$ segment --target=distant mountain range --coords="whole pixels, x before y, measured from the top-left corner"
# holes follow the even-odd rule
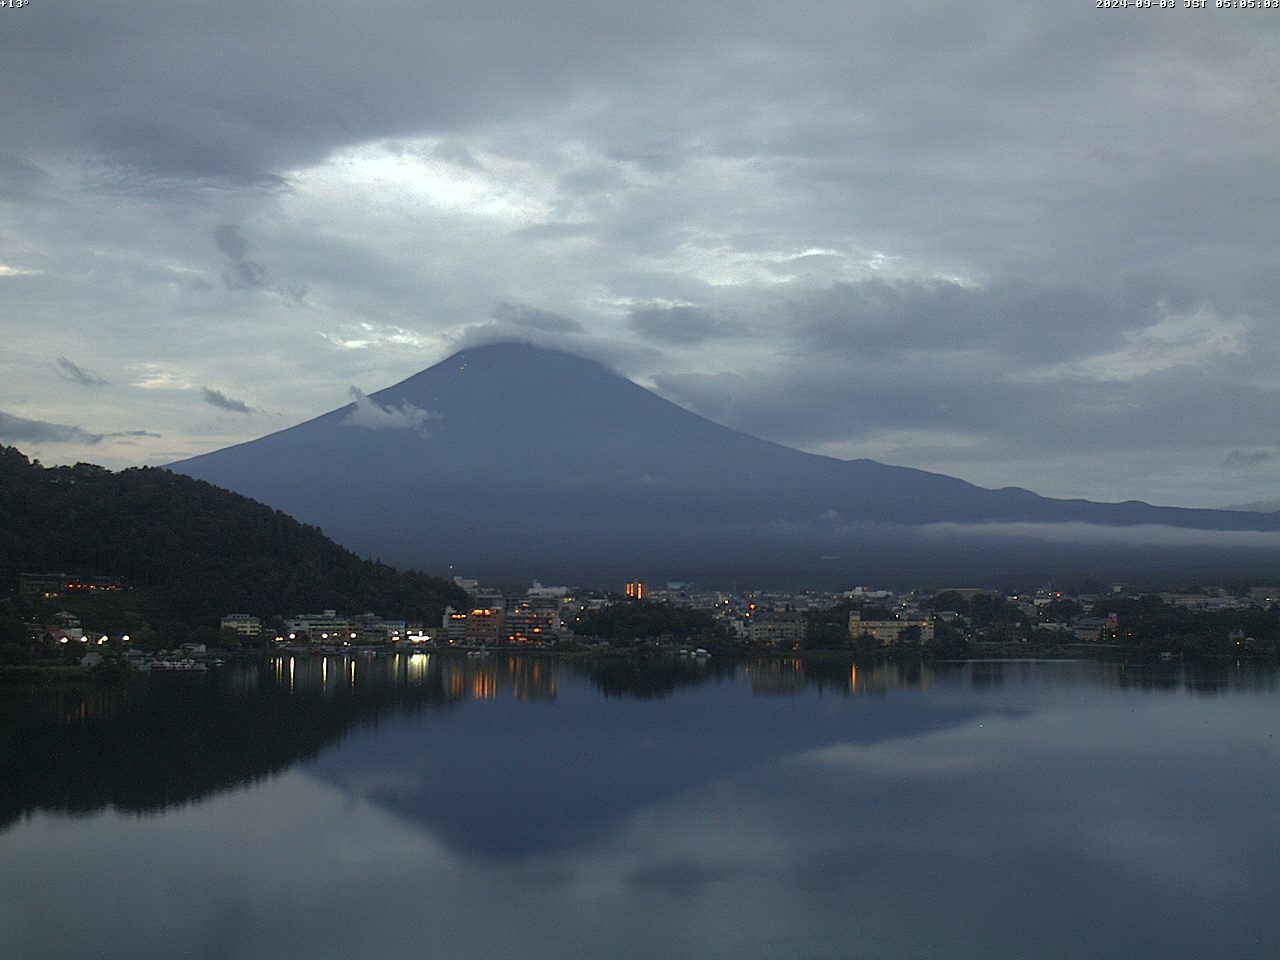
[[[313,524],[353,550],[396,564],[483,577],[556,577],[580,583],[616,583],[620,578],[693,579],[726,585],[802,583],[816,585],[911,580],[991,581],[1018,576],[1275,575],[1280,564],[1280,514],[1048,499],[1021,488],[985,489],[952,477],[862,459],[846,461],[801,452],[729,429],[674,405],[591,360],[522,343],[470,348],[401,382],[290,429],[175,464],[170,468],[247,495]]]
[[[1272,512],[1280,511],[1280,499],[1274,499],[1270,500],[1253,501],[1240,504],[1230,505],[1223,508],[1224,510],[1235,511]]]

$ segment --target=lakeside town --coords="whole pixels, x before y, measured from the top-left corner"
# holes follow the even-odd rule
[[[149,669],[202,669],[229,653],[271,650],[320,654],[357,650],[454,649],[480,655],[489,651],[581,652],[665,648],[704,656],[723,649],[794,654],[842,651],[862,657],[1028,655],[1275,658],[1280,640],[1280,586],[1210,586],[1171,592],[1139,593],[1122,584],[1089,583],[1086,589],[1065,591],[1044,587],[1020,594],[969,587],[899,592],[860,586],[838,592],[705,590],[688,583],[629,581],[619,591],[585,590],[536,582],[522,590],[500,590],[474,579],[453,578],[470,601],[460,607],[446,606],[438,622],[329,608],[264,616],[232,609],[193,638],[167,638],[114,633],[77,612],[80,598],[126,594],[131,586],[119,577],[55,573],[21,573],[15,598],[28,612],[24,623],[27,651],[17,662],[51,662],[91,667],[110,659]]]

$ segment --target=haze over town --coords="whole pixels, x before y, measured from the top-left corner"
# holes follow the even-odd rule
[[[1279,17],[1272,11],[1101,11],[1088,2],[1043,9],[1008,2],[742,5],[716,0],[622,4],[231,2],[191,7],[156,2],[79,6],[34,1],[0,20],[7,95],[0,99],[0,438],[51,464],[88,460],[113,468],[174,461],[285,428],[394,383],[470,345],[519,338],[597,358],[668,399],[728,426],[807,451],[919,467],[989,486],[1019,485],[1053,496],[1211,507],[1275,499],[1280,470],[1277,244]]]

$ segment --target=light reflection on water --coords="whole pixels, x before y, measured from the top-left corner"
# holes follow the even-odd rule
[[[288,658],[241,665],[208,677],[156,677],[124,690],[17,691],[0,708],[8,783],[0,841],[0,920],[6,957],[793,957],[1271,957],[1280,932],[1272,902],[1280,872],[1280,819],[1272,802],[1280,785],[1280,703],[1276,672],[1232,664],[1206,669],[1079,662],[856,665],[780,659],[752,661],[569,661],[431,656]]]

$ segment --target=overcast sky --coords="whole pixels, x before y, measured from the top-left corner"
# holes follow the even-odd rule
[[[36,1],[0,12],[0,439],[47,463],[160,464],[281,429],[401,380],[469,344],[516,337],[591,355],[684,406],[738,429],[807,450],[937,470],[990,486],[1021,485],[1050,495],[1214,506],[1280,497],[1280,10],[1097,10],[1093,0],[1056,3],[659,0],[518,2]]]

